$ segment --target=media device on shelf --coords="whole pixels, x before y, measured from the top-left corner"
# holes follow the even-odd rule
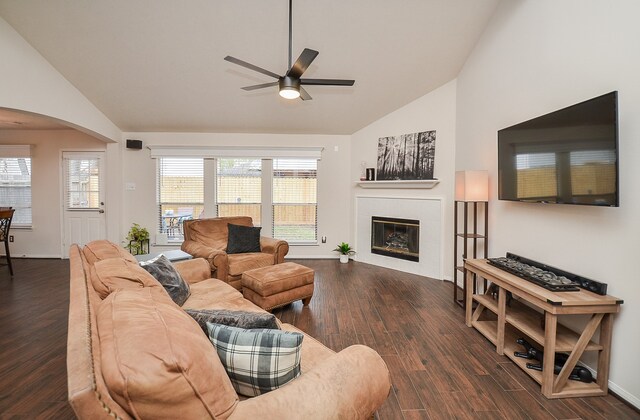
[[[618,182],[618,144],[617,91],[606,94],[498,131],[498,199],[503,200],[529,202],[618,207],[619,203]]]
[[[573,291],[577,291],[581,288],[595,293],[601,295],[607,295],[607,284],[593,280],[571,273],[507,252],[506,257],[488,258],[488,263],[492,265],[517,276],[554,292]]]

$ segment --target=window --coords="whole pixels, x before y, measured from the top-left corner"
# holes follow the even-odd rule
[[[100,208],[100,194],[99,159],[66,159],[67,181],[66,187],[67,209],[75,210],[82,209],[96,209]]]
[[[273,159],[273,186],[272,190],[273,202],[273,237],[285,240],[291,243],[315,243],[317,239],[317,159]]]
[[[166,234],[169,241],[182,241],[184,237],[182,227],[184,220],[201,217],[204,207],[204,158],[181,158],[163,157],[158,160],[158,207],[159,215],[158,224],[160,233]]]
[[[261,226],[262,178],[262,159],[246,159],[222,158],[217,160],[217,176],[216,193],[217,213],[218,217],[235,216],[251,216],[254,226]]]
[[[164,233],[169,242],[179,242],[183,240],[183,222],[189,218],[251,216],[254,226],[261,226],[263,235],[283,239],[293,244],[317,244],[317,162],[321,157],[322,147],[253,147],[231,146],[150,146],[152,158],[157,159],[158,234]],[[163,244],[164,235],[160,235],[156,243]]]
[[[32,204],[31,181],[31,162],[29,146],[0,146],[0,206],[5,207],[13,207],[15,211],[12,222],[12,227],[30,227],[32,224]]]

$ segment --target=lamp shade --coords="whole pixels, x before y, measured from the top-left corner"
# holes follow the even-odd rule
[[[488,171],[480,170],[476,171],[456,171],[455,194],[455,201],[476,202],[488,202]]]

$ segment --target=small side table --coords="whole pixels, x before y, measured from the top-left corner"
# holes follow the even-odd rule
[[[146,261],[154,258],[162,254],[166,257],[169,261],[174,262],[192,259],[193,257],[189,254],[181,250],[170,250],[166,251],[152,253],[136,255],[134,257],[139,261]]]

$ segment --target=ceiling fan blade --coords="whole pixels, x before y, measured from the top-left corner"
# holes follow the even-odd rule
[[[300,78],[319,53],[318,51],[313,50],[305,48],[296,61],[292,66],[287,73],[287,76],[295,78]]]
[[[312,98],[304,88],[300,87],[300,97],[303,101],[306,100],[312,100]]]
[[[241,88],[246,91],[250,91],[265,88],[275,86],[276,86],[280,83],[278,81],[274,82],[273,82],[243,87]]]
[[[344,86],[353,86],[356,80],[334,79],[300,79],[301,85],[321,85]]]
[[[225,56],[224,60],[241,66],[249,69],[266,75],[278,79],[280,78],[280,76],[272,72],[254,65],[239,59],[235,58],[231,56]]]

